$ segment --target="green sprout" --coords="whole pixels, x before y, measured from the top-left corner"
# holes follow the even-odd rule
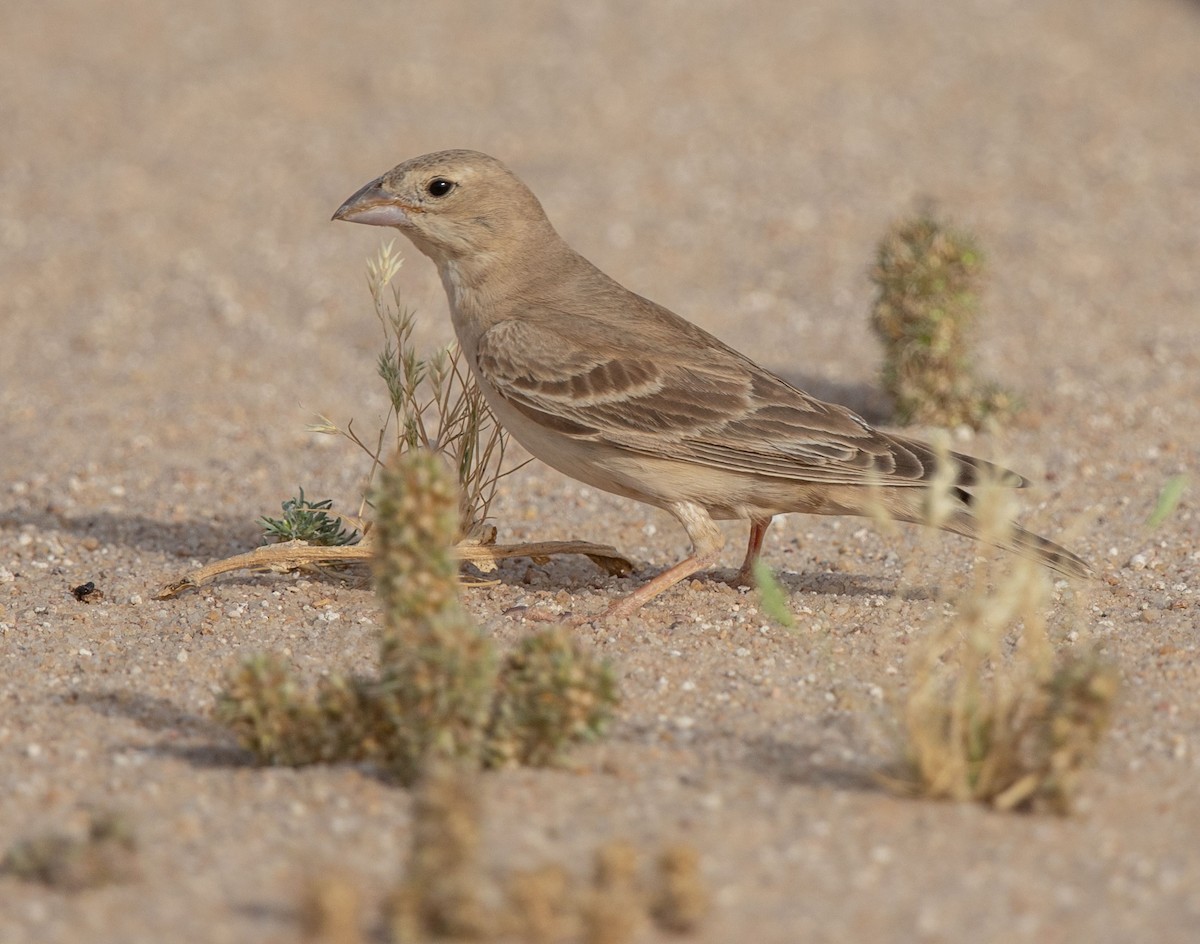
[[[759,592],[759,606],[764,615],[787,629],[794,629],[795,619],[788,605],[786,593],[771,568],[760,558],[754,561],[752,572],[753,581]]]
[[[300,487],[298,497],[292,497],[281,504],[283,516],[279,519],[263,516],[260,520],[266,540],[278,542],[299,541],[318,546],[340,546],[354,544],[359,540],[359,534],[355,529],[347,530],[338,516],[329,512],[333,503],[331,499],[311,503],[304,497],[304,490]]]
[[[1173,477],[1167,481],[1162,490],[1155,507],[1148,519],[1146,525],[1149,530],[1153,530],[1159,527],[1173,514],[1188,486],[1188,476],[1180,474]]]

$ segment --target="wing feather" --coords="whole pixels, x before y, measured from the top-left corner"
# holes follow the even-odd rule
[[[530,419],[562,435],[597,442],[636,454],[670,458],[768,478],[836,485],[926,485],[933,475],[938,459],[927,445],[875,430],[850,410],[814,399],[686,322],[689,332],[671,335],[685,347],[696,346],[695,357],[656,351],[631,339],[619,345],[597,347],[595,325],[573,328],[570,320],[519,319],[500,322],[481,335],[475,359],[480,373],[500,397]],[[982,468],[1000,469],[980,460],[953,455],[959,466],[958,485],[971,485]],[[1008,472],[1010,484],[1020,484],[1020,478]]]

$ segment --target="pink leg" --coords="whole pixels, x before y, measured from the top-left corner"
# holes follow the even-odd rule
[[[766,519],[752,519],[751,524],[747,551],[744,561],[734,579],[733,583],[734,587],[749,587],[753,585],[753,568],[760,555],[762,543],[773,518]]]
[[[655,577],[633,592],[615,602],[598,617],[576,617],[571,623],[578,624],[604,621],[629,617],[647,602],[684,579],[716,562],[724,543],[724,536],[703,507],[689,502],[685,502],[666,507],[683,525],[693,543],[693,552],[689,557]]]

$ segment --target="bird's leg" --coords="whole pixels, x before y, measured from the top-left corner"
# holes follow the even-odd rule
[[[647,602],[684,579],[716,562],[724,543],[724,536],[704,507],[690,502],[679,502],[666,507],[682,524],[692,542],[692,553],[689,557],[653,578],[633,592],[617,601],[595,620],[600,622],[615,618],[625,618],[633,614]]]
[[[765,519],[751,519],[749,542],[745,558],[739,570],[732,581],[733,587],[748,587],[753,586],[753,568],[760,555],[762,544],[766,533],[773,519],[769,517]]]

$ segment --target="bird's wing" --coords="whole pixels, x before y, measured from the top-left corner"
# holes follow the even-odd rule
[[[507,403],[541,426],[566,437],[599,442],[628,451],[768,477],[813,483],[911,485],[928,483],[938,462],[934,453],[925,445],[878,432],[849,410],[814,399],[697,329],[669,338],[681,348],[654,349],[653,338],[602,343],[597,332],[565,321],[552,325],[524,318],[499,322],[481,336],[477,349],[477,366],[482,376]]]

